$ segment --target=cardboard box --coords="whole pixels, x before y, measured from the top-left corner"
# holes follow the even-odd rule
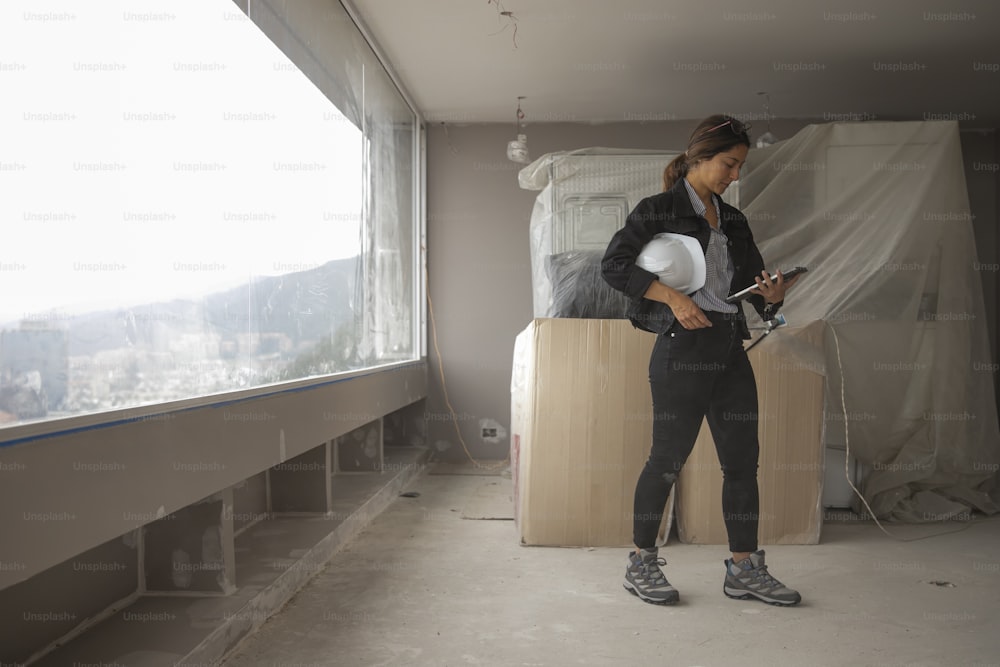
[[[535,320],[516,337],[512,375],[511,453],[516,530],[520,543],[527,545],[566,546],[631,546],[634,484],[648,456],[651,441],[652,411],[647,367],[655,336],[635,329],[627,320],[542,318]],[[661,544],[669,533],[672,496],[661,529]]]
[[[758,431],[760,446],[758,481],[760,500],[759,544],[818,544],[821,532],[824,453],[822,434],[824,419],[824,376],[822,356],[822,322],[799,330],[780,330],[748,353],[757,380],[759,409]],[[722,476],[712,437],[707,424],[703,423],[696,445],[679,476],[677,486],[677,531],[681,542],[699,544],[728,544],[721,506]]]

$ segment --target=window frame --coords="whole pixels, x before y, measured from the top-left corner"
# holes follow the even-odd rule
[[[0,426],[0,452],[13,445],[59,436],[65,436],[80,431],[108,427],[142,421],[152,421],[165,415],[212,406],[218,406],[317,388],[377,373],[426,364],[427,355],[426,264],[426,127],[423,117],[354,6],[347,0],[332,0],[343,7],[361,36],[371,49],[391,84],[413,116],[410,186],[412,190],[411,235],[412,296],[411,359],[384,363],[353,370],[162,402],[110,410],[18,423],[8,426]],[[232,0],[245,15],[248,11],[247,0]]]

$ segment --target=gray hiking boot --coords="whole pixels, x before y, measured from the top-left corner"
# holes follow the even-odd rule
[[[798,604],[801,600],[800,594],[784,585],[768,573],[763,550],[758,550],[739,563],[734,564],[730,558],[725,560],[727,570],[724,586],[724,592],[728,597],[740,599],[755,598],[771,604],[788,606]]]
[[[666,565],[666,561],[658,556],[658,549],[642,549],[638,554],[634,552],[629,555],[629,564],[626,571],[624,588],[648,603],[665,605],[674,604],[680,599],[677,591],[667,580],[659,567]]]

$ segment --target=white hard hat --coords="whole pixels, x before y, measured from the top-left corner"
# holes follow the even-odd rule
[[[636,265],[657,275],[660,282],[688,295],[704,286],[706,279],[706,266],[704,253],[697,238],[681,234],[661,233],[643,247],[636,259]]]

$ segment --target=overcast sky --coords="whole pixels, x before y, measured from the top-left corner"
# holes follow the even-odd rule
[[[44,319],[51,308],[60,316],[100,308],[195,296],[245,282],[249,276],[285,273],[357,254],[361,189],[361,134],[229,0],[199,0],[103,2],[8,0],[0,5],[0,242],[0,323],[23,318]]]

